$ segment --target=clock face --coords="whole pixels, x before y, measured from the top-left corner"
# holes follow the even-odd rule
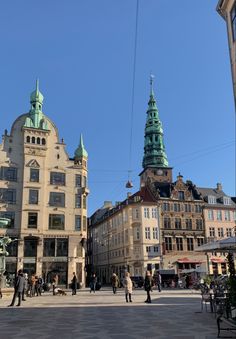
[[[163,175],[163,170],[159,169],[157,172],[158,175]]]

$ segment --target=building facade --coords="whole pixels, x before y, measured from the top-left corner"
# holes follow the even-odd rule
[[[236,107],[236,0],[221,0],[218,2],[217,9],[218,13],[223,17],[226,22],[229,47],[230,60],[231,64],[231,68],[233,84],[234,97],[235,101],[235,109]]]
[[[10,133],[5,130],[0,147],[0,217],[10,218],[9,226],[0,229],[0,236],[7,235],[16,240],[8,248],[9,255],[6,259],[6,270],[9,274],[13,274],[20,268],[30,274],[35,273],[43,277],[46,281],[50,282],[53,275],[58,274],[59,278],[59,284],[66,285],[71,281],[72,272],[76,272],[80,282],[84,283],[85,252],[84,247],[87,235],[87,195],[89,191],[87,187],[87,161],[88,155],[84,147],[82,138],[73,158],[69,158],[64,141],[59,139],[58,131],[54,123],[42,111],[43,97],[39,89],[37,80],[35,91],[31,94],[30,101],[31,106],[29,113],[20,115],[13,124]]]
[[[215,188],[198,188],[198,191],[204,200],[204,214],[205,234],[207,242],[211,242],[219,240],[225,238],[235,236],[236,207],[235,202],[228,196],[224,193],[222,189],[222,185],[218,183]],[[226,274],[227,270],[226,259],[223,253],[209,253],[207,257],[208,269],[210,274]]]

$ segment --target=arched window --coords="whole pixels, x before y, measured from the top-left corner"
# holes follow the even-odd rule
[[[37,144],[40,144],[40,138],[38,136],[37,140]]]
[[[35,137],[32,137],[32,143],[35,144]]]
[[[45,138],[42,138],[42,145],[45,145],[46,143],[46,142]]]
[[[26,138],[26,142],[29,143],[30,143],[30,136],[27,136]]]

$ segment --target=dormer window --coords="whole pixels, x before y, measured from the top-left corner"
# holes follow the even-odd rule
[[[208,203],[211,204],[216,204],[216,197],[214,196],[208,196]]]
[[[223,200],[223,204],[226,205],[231,205],[231,199],[229,197],[225,197],[224,195]]]
[[[180,200],[184,200],[184,191],[178,191],[178,199]]]

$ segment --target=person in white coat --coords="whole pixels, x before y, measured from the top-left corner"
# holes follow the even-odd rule
[[[126,302],[132,302],[132,297],[131,299],[132,294],[132,290],[133,286],[132,280],[130,278],[130,274],[131,273],[127,272],[126,271],[124,280],[123,284],[124,282],[125,294]]]

